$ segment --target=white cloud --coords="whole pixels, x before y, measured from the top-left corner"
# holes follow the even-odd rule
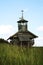
[[[39,46],[40,47],[41,46],[42,48],[43,44],[43,37],[38,37],[40,38],[35,39],[35,43],[34,46]]]
[[[39,31],[43,31],[43,26],[41,26],[36,29]]]
[[[13,28],[13,26],[11,25],[0,25],[0,34],[5,34],[10,33]]]
[[[40,26],[36,29],[38,33],[38,38],[35,39],[35,45],[33,46],[41,46],[42,48],[43,44],[43,26]]]
[[[16,28],[13,27],[15,26],[9,25],[0,25],[0,38],[5,38],[6,39],[11,35],[16,32]]]

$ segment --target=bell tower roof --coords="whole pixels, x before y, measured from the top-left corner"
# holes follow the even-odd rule
[[[24,19],[23,14],[24,11],[22,10],[21,9],[22,15],[19,21],[16,22],[21,23],[22,22],[23,23],[28,22],[28,21]]]

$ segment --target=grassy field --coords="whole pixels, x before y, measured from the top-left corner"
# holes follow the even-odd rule
[[[43,47],[36,47],[28,48],[22,47],[22,48],[17,46],[11,45],[4,43],[0,43],[0,65],[43,65]]]

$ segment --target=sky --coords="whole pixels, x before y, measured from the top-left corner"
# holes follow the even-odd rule
[[[35,39],[35,43],[34,46],[43,46],[43,0],[0,0],[0,38],[8,39],[9,37],[10,36],[14,34],[18,31],[18,26],[17,22],[21,17],[22,15],[21,10],[24,10],[24,19],[28,20],[28,30],[38,36],[39,37]]]

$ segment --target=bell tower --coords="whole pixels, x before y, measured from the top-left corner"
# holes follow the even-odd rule
[[[18,26],[18,31],[27,31],[27,23],[28,21],[23,18],[23,13],[24,11],[22,9],[21,13],[22,11],[22,16],[18,22],[17,20]]]

